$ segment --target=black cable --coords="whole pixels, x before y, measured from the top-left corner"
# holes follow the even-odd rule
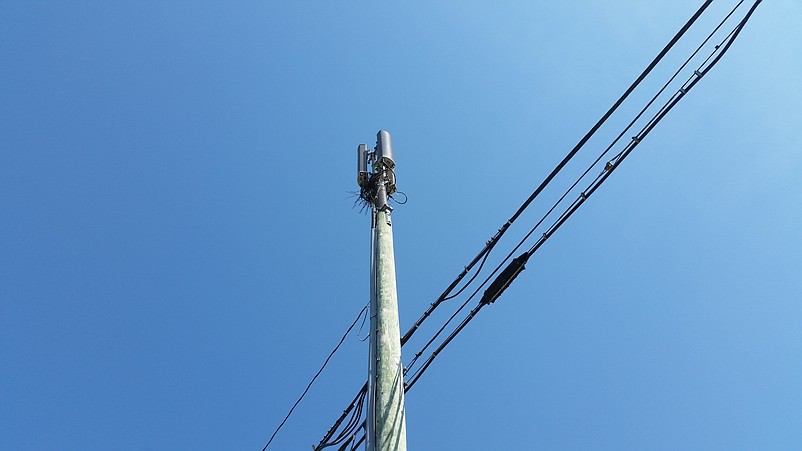
[[[357,402],[356,407],[349,421],[337,437],[336,437],[330,442],[319,448],[321,449],[327,446],[336,445],[342,441],[356,429],[358,425],[361,418],[365,395],[364,393]]]
[[[356,408],[351,416],[351,418],[341,432],[333,440],[321,443],[313,449],[315,450],[320,450],[331,446],[335,446],[341,443],[348,443],[349,439],[353,439],[353,437],[359,429],[367,390],[360,393],[360,395],[355,403]],[[366,424],[362,420],[361,425]]]
[[[533,253],[539,249],[542,245],[601,185],[634,149],[684,96],[697,84],[699,80],[711,70],[727,51],[762,0],[757,0],[734,30],[725,37],[721,44],[717,45],[711,54],[678,91],[667,102],[632,140],[625,149],[606,165],[601,174],[580,195],[531,248],[520,257],[525,262]],[[484,306],[496,299],[487,302],[484,298],[480,302],[433,352],[418,371],[414,373],[405,386],[405,392],[410,390],[428,368],[440,352],[459,334]],[[513,279],[523,268],[522,264],[520,269],[512,275]],[[508,286],[508,281],[502,290]],[[731,12],[724,21],[731,16]],[[708,63],[712,57],[712,62]]]
[[[622,152],[604,168],[602,172],[547,231],[526,253],[532,255],[545,241],[549,237],[587,200],[649,133],[667,114],[718,62],[729,49],[762,0],[757,0],[736,27],[724,39],[685,83],[644,127],[632,140]]]
[[[479,266],[473,276],[466,282],[464,286],[455,293],[444,298],[443,301],[449,300],[457,297],[466,289],[470,286],[472,282],[476,279],[483,269],[484,265],[490,254],[489,250],[483,257]]]
[[[353,409],[356,407],[361,396],[364,397],[364,396],[368,389],[368,384],[366,381],[351,403],[343,412],[339,418],[335,422],[320,442],[315,448],[315,450],[321,449],[322,445],[323,447],[333,435],[351,411]]]
[[[370,337],[370,333],[363,338],[360,337],[360,335],[368,317],[368,315],[366,315],[363,319],[359,329],[357,332],[357,338],[358,340],[363,342],[369,338]]]
[[[404,196],[404,201],[402,202],[397,199],[392,195],[389,196],[390,200],[391,199],[400,205],[402,205],[406,204],[408,200],[408,196],[404,192],[396,190],[396,193],[400,194]]]
[[[617,101],[590,130],[525,201],[516,212],[498,231],[486,244],[485,246],[429,307],[400,340],[403,346],[421,325],[441,303],[459,295],[475,280],[482,268],[490,252],[510,226],[584,145],[589,139],[640,83],[698,18],[713,0],[707,0],[676,34],[657,56]],[[499,265],[484,282],[469,298],[427,344],[425,348],[440,334],[451,320],[455,317],[498,270],[502,266]],[[449,296],[451,292],[481,259],[479,269],[457,293]],[[353,406],[353,402],[335,424],[321,443],[325,442],[339,425]],[[590,167],[549,211],[546,216],[550,214],[565,197],[588,172]],[[466,325],[484,304],[480,304],[458,328],[457,333]],[[525,236],[525,241],[545,219],[545,215],[531,231]],[[516,247],[504,260],[502,264],[523,244],[523,240]],[[438,348],[437,353],[454,338],[450,336],[445,344]],[[413,383],[423,374],[419,371],[415,373]],[[609,148],[594,162],[594,166],[609,149]],[[626,130],[610,146],[611,148],[624,134]],[[416,354],[410,366],[417,360],[420,354]],[[428,359],[423,370],[431,364]],[[410,369],[406,367],[405,374]],[[411,383],[405,389],[411,388]]]
[[[561,196],[516,246],[474,292],[457,310],[413,358],[405,369],[405,374],[411,369],[421,355],[443,331],[447,326],[465,307],[474,296],[509,259],[542,223],[593,168],[618,142],[623,136],[650,107],[694,57],[725,23],[745,0],[741,0],[675,72],[663,86],[641,110],[628,125],[596,159],[572,185]],[[476,273],[458,292],[444,299],[445,300],[451,299],[462,293],[479,274],[489,254],[485,254],[483,261]]]
[[[485,304],[480,302],[469,314],[451,334],[436,349],[424,363],[420,369],[415,373],[405,385],[405,393],[409,391],[430,366],[439,353],[443,350],[483,307]]]
[[[334,354],[339,348],[347,336],[359,320],[363,314],[367,311],[368,305],[365,305],[359,313],[356,318],[343,335],[339,342],[331,352],[321,367],[310,381],[306,388],[298,399],[293,405],[283,420],[271,436],[267,443],[263,448],[262,451],[266,450],[273,440],[278,432],[283,426],[291,415],[296,407],[301,401],[307,393],[316,379],[322,372]]]
[[[416,353],[405,369],[405,375],[410,371],[419,358],[445,329],[456,316],[462,311],[478,292],[501,268],[518,250],[522,245],[584,178],[619,141],[654,103],[681,72],[727,21],[736,11],[745,0],[740,0],[733,8],[687,59],[681,65],[661,88],[607,147],[587,168],[573,183],[541,218],[497,266],[494,270],[459,308],[421,349]],[[456,296],[466,288],[467,283],[459,292],[452,297]],[[471,280],[475,279],[482,266]],[[710,59],[712,55],[707,58],[703,64]],[[414,372],[411,377],[415,376]]]
[[[359,440],[356,441],[351,448],[352,451],[354,450],[365,441],[366,437],[366,433],[364,433]]]
[[[437,299],[427,309],[421,317],[404,335],[401,340],[402,345],[406,343],[420,326],[443,301],[447,300],[449,294],[465,276],[484,256],[492,250],[495,245],[514,222],[595,133],[617,109],[631,93],[653,69],[707,8],[713,0],[707,0],[683,26],[621,96],[552,171],[530,195],[510,218],[486,244],[483,248]]]
[[[360,430],[365,431],[360,439],[354,442],[351,448],[350,447],[351,451],[355,450],[361,443],[365,440],[367,432],[367,421],[363,421],[358,429],[354,432],[354,438],[356,435]]]

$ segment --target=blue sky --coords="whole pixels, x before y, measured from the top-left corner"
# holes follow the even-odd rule
[[[701,4],[699,0],[612,2],[188,2],[0,2],[0,250],[0,442],[6,450],[260,449],[368,297],[369,218],[353,207],[355,148],[385,128],[394,136],[398,183],[410,202],[395,209],[394,224],[401,330],[406,330]],[[502,299],[484,310],[441,356],[407,397],[408,449],[800,449],[802,445],[802,244],[801,238],[802,105],[802,4],[792,0],[766,0],[730,51],[574,217],[537,253]],[[366,379],[367,345],[351,335],[269,449],[307,449],[320,438]],[[599,135],[510,232],[489,261],[497,263],[559,194],[735,2],[719,0]],[[458,305],[445,304],[404,351],[405,361]]]

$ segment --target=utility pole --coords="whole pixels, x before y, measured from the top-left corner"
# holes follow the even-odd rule
[[[388,204],[388,198],[396,191],[393,153],[390,134],[383,130],[378,132],[376,147],[370,152],[365,144],[358,145],[358,183],[360,187],[360,196],[371,208],[371,279],[369,371],[367,403],[366,451],[406,451],[406,439],[403,370],[401,350],[391,216],[392,208]]]

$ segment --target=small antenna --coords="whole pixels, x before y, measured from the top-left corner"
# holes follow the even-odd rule
[[[366,144],[359,144],[357,151],[357,167],[358,169],[357,182],[360,187],[364,187],[368,183],[369,179],[368,166],[368,150]]]

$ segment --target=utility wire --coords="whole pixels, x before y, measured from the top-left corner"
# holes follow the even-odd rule
[[[322,449],[329,441],[341,424],[354,408],[355,409],[359,403],[360,396],[364,399],[365,392],[366,394],[368,387],[367,381],[362,387],[354,399],[332,426],[320,442],[314,449],[317,450]]]
[[[332,357],[342,344],[347,336],[362,316],[368,310],[368,305],[365,305],[360,311],[356,318],[343,335],[335,347],[328,356],[321,367],[308,384],[306,388],[298,399],[293,405],[283,420],[273,433],[267,443],[261,451],[265,451],[269,446],[279,431],[290,417],[296,407],[301,401],[307,393],[317,378],[322,372]]]
[[[365,441],[367,432],[364,432],[359,439],[354,441],[352,447],[351,445],[350,451],[356,450],[364,441]],[[360,428],[361,429],[365,430],[366,429],[366,425],[364,422]],[[341,447],[339,451],[345,451],[345,446]]]
[[[541,247],[544,242],[588,199],[647,135],[688,92],[712,69],[728,50],[762,0],[757,0],[750,9],[745,16],[714,50],[702,64],[689,78],[682,86],[630,142],[623,151],[610,160],[601,173],[580,195],[563,214],[525,254],[530,256]]]
[[[367,394],[367,390],[362,390],[352,405],[355,406],[355,410],[347,424],[339,434],[337,437],[330,441],[322,442],[312,449],[319,450],[342,443],[344,443],[340,449],[345,449],[348,443],[353,440],[359,429],[365,425],[365,421],[360,422],[364,405],[364,401]]]
[[[683,26],[637,78],[608,110],[529,196],[518,209],[487,243],[484,247],[464,269],[451,283],[446,289],[413,325],[401,339],[402,345],[406,343],[420,326],[442,302],[451,298],[447,297],[473,267],[489,253],[509,228],[553,179],[578,152],[585,144],[617,109],[678,41],[713,1],[707,0]]]
[[[409,391],[425,372],[443,349],[459,334],[484,306],[494,302],[524,268],[526,262],[559,228],[601,185],[646,136],[667,114],[716,64],[728,50],[762,0],[757,0],[750,9],[745,16],[714,50],[702,64],[681,87],[630,142],[623,151],[610,160],[603,170],[568,208],[563,213],[531,248],[523,254],[515,259],[490,286],[479,303],[448,336],[427,359],[419,370],[415,372],[406,385],[404,391]]]
[[[510,218],[485,245],[481,251],[466,265],[464,269],[429,307],[401,339],[402,346],[407,342],[421,325],[441,303],[460,294],[474,281],[491,251],[511,225],[576,154],[617,109],[652,70],[709,6],[712,0],[706,0],[703,4],[666,45],[650,63],[647,67],[619,98],[552,171],[530,195]],[[337,420],[321,442],[321,445],[326,442],[345,418],[354,406],[353,402]],[[468,273],[480,260],[482,262],[478,270],[456,294],[449,296],[450,294]],[[466,304],[463,305],[458,312],[462,310]]]
[[[478,292],[501,268],[547,218],[564,200],[585,177],[620,140],[664,92],[672,82],[736,11],[740,7],[744,0],[740,0],[735,6],[674,73],[661,88],[597,158],[587,168],[573,183],[541,218],[496,267],[493,271],[442,326],[416,354],[405,368],[405,374],[411,370],[419,358],[445,329],[456,316],[462,311]],[[459,292],[449,298],[455,297],[468,287],[467,283]],[[470,280],[473,281],[481,270],[481,266]]]
[[[454,298],[463,292],[476,278],[484,265],[489,253],[512,224],[593,135],[649,73],[706,9],[713,0],[707,0],[676,34],[627,90],[590,130],[525,201],[516,212],[498,231],[486,244],[485,246],[453,281],[401,339],[401,345],[405,344],[420,326],[442,302]],[[558,201],[504,260],[501,265],[512,255],[556,207],[590,170],[607,152],[640,116],[643,110],[607,149]],[[447,339],[435,352],[434,357],[430,357],[421,369],[425,371],[439,352],[461,331],[479,310],[490,301],[480,303]],[[472,294],[469,298],[427,344],[424,349],[428,347],[452,320],[499,269],[500,264]],[[324,445],[355,405],[358,394],[354,401],[343,413],[320,443]],[[476,272],[457,293],[450,295],[453,290],[480,260],[480,265]],[[405,390],[409,390],[423,373],[419,370],[413,377],[410,383],[406,385]],[[694,55],[724,22],[724,20],[694,53]],[[415,356],[410,366],[418,359],[420,353]],[[353,446],[358,446],[364,439],[364,434],[361,440]],[[513,278],[522,270],[523,263],[520,268]],[[661,94],[662,89],[652,100]],[[690,59],[676,72],[685,66]],[[736,8],[744,1],[740,1]],[[672,81],[674,76],[666,85]],[[650,106],[651,102],[644,109]]]
[[[479,266],[471,278],[455,293],[443,298],[443,302],[457,297],[469,287],[478,276],[481,272],[490,254],[490,249],[484,255]]]

